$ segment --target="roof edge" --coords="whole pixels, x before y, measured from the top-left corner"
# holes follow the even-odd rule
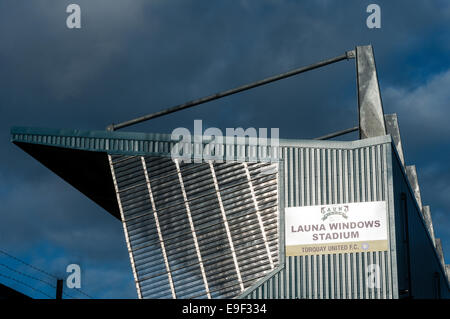
[[[178,141],[172,139],[172,135],[165,133],[122,132],[112,131],[95,131],[72,129],[60,129],[32,127],[23,127],[15,126],[11,128],[11,142],[24,142],[36,144],[42,144],[67,147],[59,143],[50,141],[47,139],[40,139],[39,136],[63,137],[68,138],[84,138],[99,139],[120,140],[176,142]],[[345,148],[355,148],[378,144],[390,143],[392,140],[390,135],[384,135],[360,140],[346,141],[302,139],[279,139],[279,146],[293,146],[316,147]],[[249,137],[238,137],[235,142],[238,144],[248,144]],[[204,136],[202,140],[205,145],[210,142],[211,137]],[[271,138],[260,138],[259,140],[271,141]],[[197,141],[196,136],[191,136],[191,141]],[[97,148],[92,149],[88,146],[87,149],[95,151]],[[264,145],[278,146],[269,143]],[[100,151],[108,151],[108,148],[105,148]],[[67,146],[71,148],[74,146]],[[86,149],[86,147],[81,148]]]

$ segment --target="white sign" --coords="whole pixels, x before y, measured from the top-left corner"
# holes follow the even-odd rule
[[[285,208],[285,233],[286,255],[290,256],[349,252],[374,251],[387,250],[387,215],[386,202],[382,201],[375,202],[367,202],[297,207],[291,207]]]

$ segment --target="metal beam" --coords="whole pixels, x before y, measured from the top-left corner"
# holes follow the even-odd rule
[[[336,132],[332,133],[316,138],[313,139],[315,140],[325,140],[329,139],[346,134],[359,130],[359,127],[357,126],[352,128],[351,128]]]
[[[384,135],[386,135],[386,129],[382,104],[377,74],[372,46],[356,46],[356,62],[357,78],[358,100],[360,135],[360,139]]]
[[[355,54],[354,50],[348,51],[344,54],[330,59],[324,60],[314,64],[298,68],[288,72],[277,75],[232,89],[214,94],[198,99],[174,106],[158,112],[149,114],[141,117],[117,124],[112,124],[105,128],[109,131],[112,131],[136,124],[152,119],[175,112],[198,105],[218,99],[228,96],[260,86],[283,79],[328,65],[337,62],[354,58]]]

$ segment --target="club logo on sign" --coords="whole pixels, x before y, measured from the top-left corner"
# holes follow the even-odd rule
[[[336,206],[325,206],[321,207],[321,212],[322,216],[321,220],[324,221],[329,217],[335,215],[336,215],[340,216],[347,220],[348,216],[349,206],[347,205],[338,205]]]

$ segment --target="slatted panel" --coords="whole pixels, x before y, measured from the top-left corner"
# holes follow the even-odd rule
[[[278,211],[277,164],[232,162],[226,163],[177,163],[166,157],[109,155],[133,268],[140,296],[144,298],[229,298],[236,297],[258,280],[277,267],[279,259],[278,252]]]

